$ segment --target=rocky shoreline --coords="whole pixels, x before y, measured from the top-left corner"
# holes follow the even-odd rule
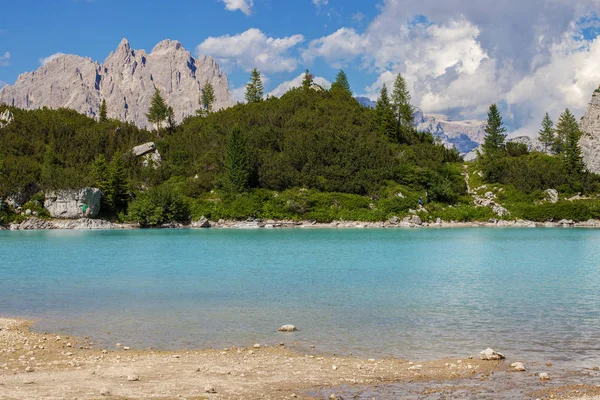
[[[423,222],[417,215],[401,219],[394,217],[387,221],[381,222],[347,221],[335,221],[328,223],[320,223],[313,221],[269,220],[251,219],[243,221],[224,220],[212,221],[204,218],[190,223],[172,223],[164,224],[153,229],[276,229],[310,228],[337,229],[348,228],[353,229],[370,228],[374,229],[393,228],[415,229],[424,228],[600,228],[600,220],[590,220],[582,222],[575,222],[571,220],[563,220],[556,222],[548,222],[542,223],[523,220],[497,220],[466,222],[444,221],[438,219],[435,223]],[[121,224],[99,219],[82,218],[78,219],[41,219],[34,216],[18,224],[0,225],[0,230],[22,231],[27,230],[107,230],[130,229],[145,229],[138,224]]]

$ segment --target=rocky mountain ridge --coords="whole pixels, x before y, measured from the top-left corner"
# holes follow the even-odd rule
[[[600,88],[593,93],[592,98],[587,108],[584,116],[581,120],[580,125],[583,133],[580,139],[580,145],[584,162],[589,171],[595,173],[600,174]]]
[[[102,101],[106,100],[108,117],[130,122],[140,127],[151,128],[145,116],[156,88],[160,89],[164,99],[174,110],[176,120],[181,121],[186,117],[194,114],[199,107],[202,86],[208,81],[214,86],[216,99],[214,109],[222,109],[234,105],[228,87],[228,79],[213,58],[203,55],[195,58],[177,41],[165,40],[157,44],[149,54],[143,50],[133,50],[127,39],[123,39],[115,51],[110,54],[102,64],[77,55],[61,55],[48,62],[35,71],[21,74],[14,85],[9,85],[0,90],[0,102],[23,109],[33,109],[45,107],[54,109],[63,107],[72,109],[89,116],[97,118]]]

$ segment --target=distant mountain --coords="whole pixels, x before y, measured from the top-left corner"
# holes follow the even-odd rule
[[[103,64],[75,55],[62,55],[53,59],[35,71],[20,75],[14,85],[4,87],[0,92],[0,102],[23,109],[50,108],[70,108],[92,117],[97,117],[102,99],[107,101],[108,117],[131,122],[140,127],[150,127],[146,116],[155,88],[159,88],[166,102],[173,107],[177,122],[195,113],[199,106],[201,88],[207,80],[213,84],[216,97],[215,110],[233,105],[226,75],[220,70],[215,60],[207,56],[195,58],[176,41],[166,40],[158,43],[150,53],[132,49],[128,41],[123,38],[116,51],[110,54]]]
[[[415,127],[420,131],[430,132],[447,146],[456,148],[460,153],[465,154],[475,149],[483,142],[485,135],[485,121],[473,120],[457,121],[453,121],[447,116],[439,114],[427,114],[418,108],[415,108]],[[361,105],[374,108],[377,103],[366,97],[356,97],[356,99]]]

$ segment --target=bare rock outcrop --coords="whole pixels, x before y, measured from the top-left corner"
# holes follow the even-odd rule
[[[6,109],[4,112],[0,113],[0,129],[4,128],[5,127],[11,123],[14,119],[14,117],[10,110]]]
[[[134,147],[132,150],[133,155],[137,157],[143,157],[142,165],[146,166],[151,166],[156,169],[162,165],[162,158],[159,152],[156,147],[154,142],[150,142]]]
[[[583,134],[580,140],[580,145],[584,163],[589,171],[595,173],[600,173],[600,87],[593,94],[585,114],[580,123]]]
[[[57,218],[75,219],[84,217],[93,218],[97,216],[100,210],[102,193],[98,188],[85,188],[78,190],[68,190],[50,191],[46,192],[44,206],[48,211],[52,217]]]
[[[21,74],[14,85],[4,87],[0,92],[0,103],[25,109],[37,109],[45,106],[53,109],[63,107],[72,109],[92,117],[98,117],[101,101],[106,100],[108,117],[130,122],[140,127],[151,128],[145,116],[156,88],[160,89],[164,99],[174,110],[176,121],[181,121],[186,117],[194,114],[199,107],[202,86],[207,80],[213,85],[216,97],[215,110],[228,107],[233,104],[229,90],[227,76],[222,72],[214,59],[203,55],[195,58],[177,41],[166,40],[158,43],[150,53],[143,50],[133,50],[126,39],[123,39],[116,50],[101,64],[90,59],[74,55],[64,55],[57,57],[35,71]]]

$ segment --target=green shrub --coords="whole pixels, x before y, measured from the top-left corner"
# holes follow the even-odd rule
[[[134,222],[138,222],[143,226],[156,226],[168,222],[176,222],[188,221],[190,218],[190,210],[188,205],[182,196],[165,186],[153,188],[146,192],[141,193],[129,206],[128,213],[128,219]]]

